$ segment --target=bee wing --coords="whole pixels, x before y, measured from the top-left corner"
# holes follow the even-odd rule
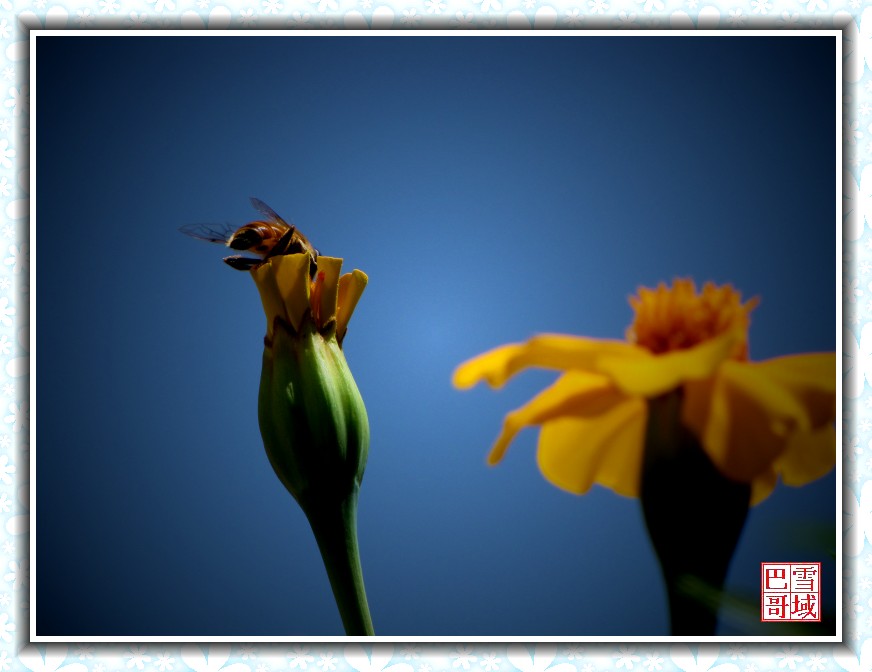
[[[221,224],[210,224],[187,224],[178,229],[183,233],[197,239],[215,243],[225,244],[237,227],[229,223]]]
[[[254,197],[250,197],[250,201],[253,207],[259,212],[270,220],[290,228],[295,228],[287,222],[280,216],[269,206],[261,200]]]

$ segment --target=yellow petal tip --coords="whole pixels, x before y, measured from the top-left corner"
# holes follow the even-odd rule
[[[494,466],[500,463],[503,459],[508,446],[503,442],[498,442],[489,453],[487,457],[487,462],[488,466]]]
[[[336,321],[337,334],[341,340],[344,336],[351,317],[362,294],[368,283],[368,276],[357,268],[353,271],[340,277],[338,283],[338,304]]]
[[[452,373],[452,385],[456,388],[462,390],[468,389],[474,386],[478,381],[474,374],[471,376],[469,369],[465,365],[461,365]]]

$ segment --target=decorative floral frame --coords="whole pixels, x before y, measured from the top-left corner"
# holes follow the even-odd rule
[[[25,669],[35,672],[112,672],[119,670],[222,672],[272,672],[285,669],[321,672],[460,672],[595,672],[618,670],[645,672],[763,672],[783,670],[817,672],[866,672],[872,668],[872,485],[872,422],[866,412],[872,405],[872,234],[866,228],[863,205],[872,202],[872,6],[857,0],[683,0],[23,0],[0,0],[0,44],[5,88],[0,118],[0,329],[0,526],[0,672]],[[535,29],[841,29],[843,37],[843,331],[844,335],[843,466],[843,547],[845,559],[843,590],[843,644],[638,644],[607,643],[561,644],[470,643],[394,644],[210,644],[29,644],[29,454],[30,425],[29,354],[35,343],[27,325],[34,299],[29,292],[35,273],[30,264],[29,196],[32,186],[29,170],[29,31],[33,29],[104,29],[155,29]]]

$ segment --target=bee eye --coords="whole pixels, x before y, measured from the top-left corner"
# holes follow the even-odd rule
[[[245,229],[235,233],[228,243],[228,246],[233,249],[240,250],[247,250],[263,243],[263,236],[255,229]]]

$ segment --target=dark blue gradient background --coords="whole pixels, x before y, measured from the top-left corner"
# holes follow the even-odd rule
[[[317,549],[304,517],[271,471],[257,430],[256,403],[265,320],[253,281],[221,263],[222,250],[179,235],[180,224],[207,221],[242,223],[254,217],[247,197],[259,196],[306,232],[321,251],[369,273],[370,281],[346,338],[346,354],[368,408],[373,442],[360,503],[360,545],[373,618],[381,635],[667,635],[666,600],[637,502],[598,487],[582,498],[556,490],[535,467],[535,430],[525,431],[496,469],[484,462],[505,413],[526,401],[556,377],[542,370],[525,373],[498,393],[482,387],[462,394],[449,385],[454,366],[485,349],[547,331],[621,338],[632,317],[626,298],[638,287],[681,276],[730,283],[763,301],[752,317],[753,358],[836,347],[836,153],[834,37],[464,36],[333,37],[309,34],[280,37],[37,37],[37,424],[36,623],[39,636],[268,636],[341,633],[341,626]],[[828,608],[835,606],[835,475],[799,490],[782,487],[751,514],[728,581],[731,592],[757,600],[759,561],[824,560]],[[746,626],[731,620],[721,632],[733,634]]]

